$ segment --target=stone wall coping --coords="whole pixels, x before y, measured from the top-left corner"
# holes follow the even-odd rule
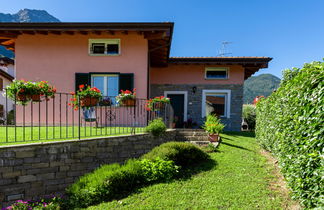
[[[107,140],[112,139],[116,140],[125,138],[126,137],[133,137],[140,136],[151,135],[147,133],[142,133],[138,134],[134,134],[122,135],[114,136],[98,137],[83,139],[63,140],[59,141],[41,142],[32,143],[26,142],[26,144],[8,145],[0,146],[0,150],[2,150],[10,148],[21,148],[33,146],[34,146],[55,145],[69,143],[75,143],[92,141],[99,140]],[[177,129],[167,129],[167,132],[171,132]]]

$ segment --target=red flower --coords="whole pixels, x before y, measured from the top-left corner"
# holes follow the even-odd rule
[[[81,90],[85,87],[82,83],[82,85],[79,85],[79,89]]]
[[[75,92],[70,92],[71,95],[75,95]]]

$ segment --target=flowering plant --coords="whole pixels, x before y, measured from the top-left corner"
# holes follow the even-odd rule
[[[73,107],[76,110],[78,110],[79,106],[84,107],[88,107],[91,105],[89,104],[83,104],[82,100],[85,99],[89,98],[90,103],[91,101],[96,103],[98,100],[102,98],[102,94],[100,90],[98,88],[94,87],[87,86],[83,85],[81,85],[80,84],[79,89],[75,94],[75,92],[71,92],[72,98],[69,100],[71,101],[68,105]],[[79,105],[79,100],[82,103],[80,104]],[[80,100],[77,99],[79,98]]]
[[[28,81],[22,80],[14,80],[11,84],[6,87],[6,93],[9,98],[15,101],[17,101],[24,105],[28,103],[27,102],[31,100],[33,95],[45,96],[46,98],[49,97],[53,97],[56,92],[56,88],[53,86],[49,85],[47,81],[35,82]]]
[[[203,127],[207,133],[208,132],[210,134],[218,134],[223,131],[224,127],[225,127],[224,124],[221,123],[219,118],[215,115],[208,115]]]
[[[170,99],[166,97],[162,96],[158,96],[160,97],[156,97],[152,99],[150,99],[146,101],[146,105],[145,105],[147,110],[150,111],[155,111],[161,109],[164,104],[168,104],[170,103]]]
[[[127,90],[124,91],[124,90],[119,91],[122,92],[117,96],[116,97],[117,102],[120,103],[121,103],[126,100],[131,99],[135,99],[136,97],[136,90],[134,87],[133,91]]]
[[[45,209],[43,210],[50,209],[60,209],[60,203],[62,203],[62,199],[58,197],[54,197],[49,199],[44,199],[37,201],[33,201],[29,200],[27,201],[19,200],[14,203],[11,205],[5,208],[2,209],[6,210],[24,210],[41,209]]]

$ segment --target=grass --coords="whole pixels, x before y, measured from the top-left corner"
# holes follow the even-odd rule
[[[215,163],[209,163],[209,170],[196,169],[198,173],[192,176],[167,183],[157,184],[143,188],[123,199],[104,203],[96,206],[89,207],[90,210],[105,209],[282,209],[289,204],[290,200],[279,191],[271,190],[270,183],[274,183],[275,175],[273,175],[274,166],[270,164],[264,156],[260,154],[260,149],[252,134],[242,133],[230,133],[221,135],[223,140],[218,151],[210,154]]]
[[[32,142],[36,143],[54,141],[68,140],[75,139],[79,139],[79,126],[66,126],[46,127],[42,126],[40,127],[7,127],[0,127],[0,145],[25,144],[32,143]],[[131,134],[133,130],[131,127],[107,127],[99,128],[88,126],[86,127],[80,127],[80,133],[81,139],[100,137],[124,135]],[[135,131],[137,133],[143,133],[143,128],[136,128]]]

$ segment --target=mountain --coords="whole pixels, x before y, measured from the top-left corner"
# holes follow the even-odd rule
[[[21,10],[15,14],[8,14],[0,13],[0,22],[60,22],[59,20],[51,15],[46,11],[44,10],[24,9],[22,10]],[[14,53],[11,51],[6,50],[4,47],[0,46],[0,57],[1,55],[12,58],[14,57]]]
[[[21,10],[15,14],[8,14],[0,13],[0,22],[60,22],[59,20],[51,15],[46,11],[44,10],[24,9],[22,10]]]
[[[280,83],[280,79],[277,77],[271,74],[262,74],[257,76],[253,76],[247,79],[244,84],[244,91],[243,98],[244,104],[251,104],[256,96],[260,96],[262,95],[266,97],[270,95],[274,90],[278,88]]]

